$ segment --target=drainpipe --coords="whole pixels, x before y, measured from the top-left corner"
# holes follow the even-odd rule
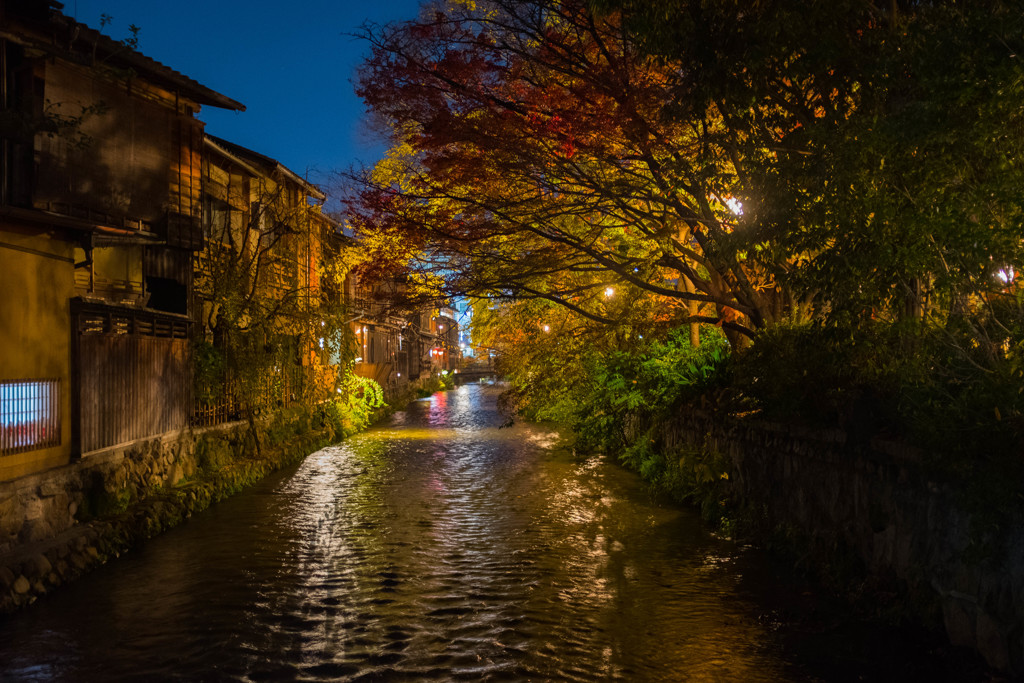
[[[7,206],[9,202],[10,166],[9,158],[10,154],[10,142],[4,137],[0,142],[0,180],[0,205]],[[0,42],[0,110],[5,110],[9,107],[8,96],[8,75],[7,52],[7,40],[3,38]]]

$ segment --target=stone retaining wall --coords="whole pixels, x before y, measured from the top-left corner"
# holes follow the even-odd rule
[[[277,425],[276,431],[265,424],[256,429],[262,444],[258,450],[248,424],[237,423],[199,431],[186,430],[107,449],[67,466],[0,484],[0,612],[12,612],[99,564],[121,554],[140,541],[173,526],[195,513],[334,440],[334,433],[298,420],[294,427]]]
[[[755,421],[723,418],[689,411],[662,426],[660,435],[667,453],[683,448],[713,450],[727,455],[733,463],[732,483],[734,496],[748,514],[759,518],[771,528],[797,534],[810,556],[824,561],[854,563],[866,579],[891,590],[925,621],[934,616],[942,620],[952,644],[975,648],[993,668],[1024,675],[1024,525],[1021,510],[1003,511],[1013,523],[989,533],[964,509],[955,482],[940,483],[926,475],[916,451],[893,444],[874,442],[869,449],[848,448],[842,431],[815,431]]]

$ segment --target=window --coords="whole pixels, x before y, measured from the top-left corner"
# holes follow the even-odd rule
[[[60,444],[60,379],[43,379],[39,380],[7,381],[0,382],[0,454],[11,454]]]

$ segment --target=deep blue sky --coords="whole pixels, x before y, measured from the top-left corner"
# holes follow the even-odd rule
[[[363,106],[352,90],[353,71],[368,51],[366,44],[343,34],[355,32],[365,20],[379,23],[415,18],[420,0],[113,0],[64,0],[64,13],[98,30],[102,13],[113,17],[103,32],[116,39],[128,38],[130,24],[140,27],[138,48],[142,53],[247,106],[247,111],[238,113],[203,106],[199,116],[210,133],[272,157],[314,182],[323,183],[332,171],[346,168],[356,162],[373,163],[382,151],[363,122]]]

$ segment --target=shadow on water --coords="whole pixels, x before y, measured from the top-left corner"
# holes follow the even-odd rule
[[[494,387],[468,385],[412,403],[382,426],[309,456],[302,463],[217,506],[0,624],[0,680],[450,680],[797,681],[908,680],[925,671],[930,680],[972,680],[961,670],[954,679],[929,644],[902,640],[845,616],[774,569],[758,552],[711,536],[691,511],[654,500],[635,476],[597,456],[578,458],[559,446],[562,436],[550,426],[517,424],[503,429]]]

